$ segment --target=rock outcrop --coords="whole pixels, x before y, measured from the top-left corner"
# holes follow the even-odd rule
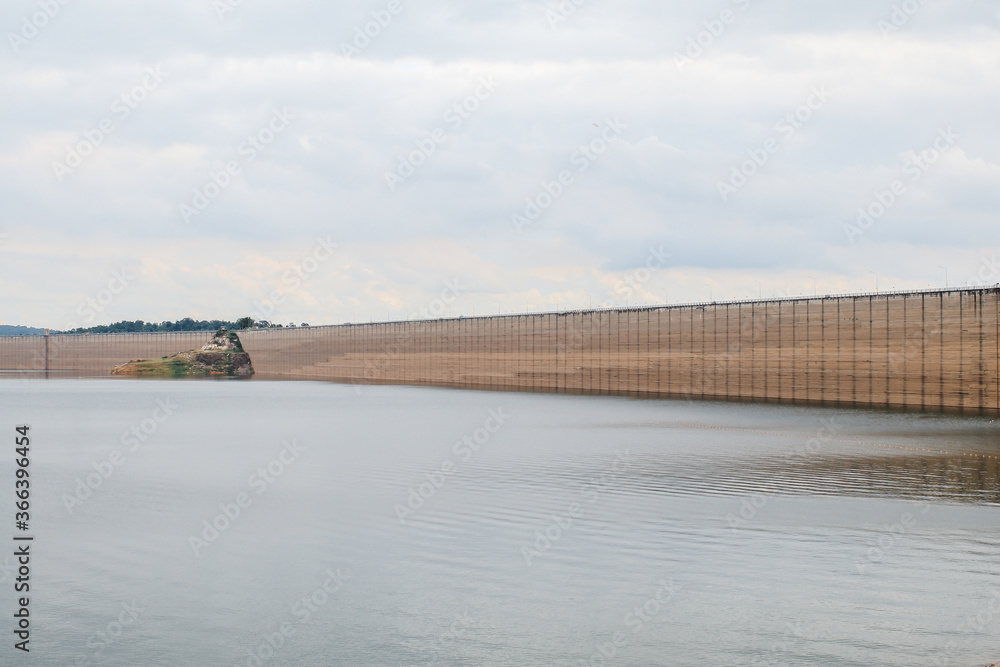
[[[249,354],[245,352],[237,334],[221,328],[209,343],[197,350],[193,350],[154,360],[133,360],[113,368],[110,374],[120,376],[163,378],[205,377],[231,377],[244,378],[252,376],[254,372]]]

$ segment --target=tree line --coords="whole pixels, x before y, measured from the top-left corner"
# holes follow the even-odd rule
[[[80,327],[63,333],[81,334],[86,333],[121,333],[144,332],[172,332],[213,331],[223,328],[231,330],[240,330],[254,328],[281,328],[287,325],[273,323],[266,320],[257,321],[250,317],[244,317],[235,321],[217,320],[195,320],[191,318],[185,318],[175,321],[167,321],[156,323],[141,320],[117,322],[109,325],[102,325],[84,328]],[[295,327],[295,323],[290,323],[287,327]],[[307,322],[300,326],[309,326]]]

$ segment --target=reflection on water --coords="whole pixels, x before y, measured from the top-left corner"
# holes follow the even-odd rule
[[[1000,659],[1000,431],[988,419],[792,407],[300,383],[196,383],[0,380],[6,427],[27,420],[35,435],[38,633],[31,664],[176,665],[861,665],[983,664]],[[163,399],[179,406],[169,418],[151,427],[150,417]],[[123,607],[142,610],[124,629],[113,625]],[[123,461],[102,478],[98,472],[117,448]],[[302,455],[281,457],[293,440]],[[133,448],[127,438],[136,427],[143,436]]]
[[[936,500],[981,504],[1000,504],[1000,466],[994,461],[976,457],[942,456],[835,456],[818,454],[814,456],[791,459],[780,457],[762,457],[758,459],[713,460],[710,466],[702,459],[686,459],[651,456],[643,458],[637,467],[643,471],[635,473],[643,492],[742,495],[754,493],[873,497],[931,501]]]

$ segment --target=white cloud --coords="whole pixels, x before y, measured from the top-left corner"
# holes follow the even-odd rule
[[[544,2],[410,3],[358,58],[342,58],[339,48],[379,3],[244,3],[222,20],[202,1],[129,3],[108,1],[70,5],[20,53],[0,56],[0,88],[6,92],[0,143],[0,230],[9,236],[0,250],[0,283],[9,295],[4,320],[51,326],[125,257],[145,275],[108,317],[230,316],[240,314],[317,235],[334,234],[351,260],[289,301],[289,318],[313,322],[354,319],[365,304],[406,312],[433,298],[448,277],[466,276],[473,286],[457,306],[583,304],[611,299],[619,274],[641,265],[650,244],[670,246],[677,292],[701,299],[707,281],[721,294],[744,291],[746,283],[802,283],[802,271],[820,272],[829,288],[862,283],[881,265],[901,287],[938,282],[936,265],[973,263],[992,232],[1000,174],[1000,138],[993,115],[1000,96],[996,22],[989,3],[934,3],[885,40],[875,26],[893,3],[846,2],[833,7],[753,3],[692,63],[679,70],[674,57],[719,11],[695,5],[680,8],[647,2],[587,3],[551,31]],[[909,152],[923,150],[948,125],[962,138],[867,235],[852,245],[842,231],[877,190],[898,176]],[[112,101],[136,85],[151,64],[170,74],[62,183],[53,176],[51,164],[109,115]],[[777,131],[776,122],[802,105],[816,86],[827,86],[833,96],[725,203],[716,185]],[[573,169],[574,182],[525,234],[517,235],[509,219],[563,169]],[[186,225],[178,208],[232,159],[241,171],[207,209]],[[384,176],[439,127],[448,137],[394,193]],[[629,127],[584,173],[576,171],[571,157],[617,116]],[[285,106],[296,116],[289,127],[249,161],[238,148]],[[498,88],[454,128],[445,114],[475,91],[483,76],[499,81]],[[0,9],[0,26],[16,27],[35,4],[19,0]],[[218,293],[199,293],[201,280],[218,285]],[[650,283],[648,299],[663,286]]]

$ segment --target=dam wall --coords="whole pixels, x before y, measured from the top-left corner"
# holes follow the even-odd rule
[[[46,377],[93,377],[109,375],[111,368],[134,359],[153,359],[203,346],[211,340],[214,331],[198,332],[146,333],[94,334],[54,334],[46,336],[26,336],[0,337],[0,374],[48,375]]]
[[[249,330],[238,332],[260,378],[374,384],[432,385],[502,390],[764,401],[1000,415],[1000,289],[960,289],[695,304],[295,328]],[[134,359],[160,357],[207,343],[212,332],[184,333],[37,336],[0,338],[0,371],[48,372],[49,377],[106,375],[114,365]]]

